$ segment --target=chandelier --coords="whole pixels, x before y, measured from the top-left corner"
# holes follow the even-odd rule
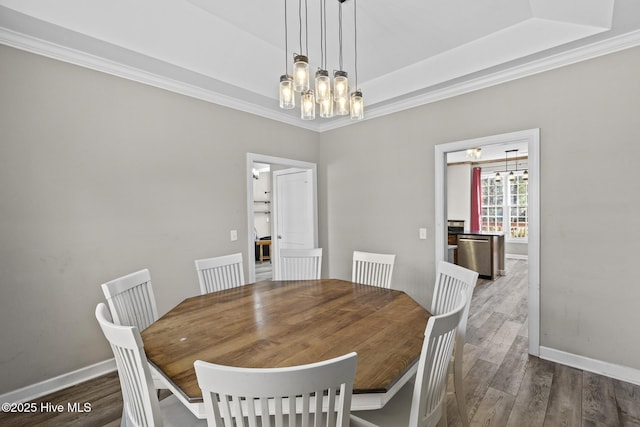
[[[515,176],[514,172],[518,172],[522,170],[518,168],[518,149],[505,150],[505,173],[508,172],[508,181],[515,181]],[[508,154],[515,152],[516,168],[509,172],[508,168]],[[528,180],[528,170],[523,168],[522,179],[526,181]],[[497,182],[501,182],[502,178],[499,171],[495,174],[494,180]]]
[[[356,0],[352,0],[354,7],[354,84],[355,90],[349,94],[349,81],[348,74],[343,68],[342,31],[342,5],[348,0],[338,0],[338,18],[339,22],[338,43],[338,69],[333,72],[333,85],[331,83],[326,63],[326,0],[320,0],[320,64],[315,74],[314,87],[310,85],[310,76],[308,52],[307,9],[307,0],[304,0],[304,14],[302,0],[298,0],[299,32],[299,53],[293,53],[293,62],[292,73],[288,74],[289,64],[287,14],[287,0],[284,0],[285,72],[280,78],[279,99],[280,109],[293,109],[296,105],[296,94],[299,94],[301,120],[314,120],[318,107],[320,118],[349,115],[354,120],[362,120],[364,116],[364,100],[362,92],[358,87],[357,56],[357,11]],[[302,42],[303,26],[305,35],[305,50]]]

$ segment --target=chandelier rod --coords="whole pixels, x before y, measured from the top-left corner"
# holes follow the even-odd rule
[[[299,32],[299,51],[301,55],[303,53],[302,46],[302,0],[298,0],[298,4]]]
[[[309,52],[308,45],[308,0],[305,0],[305,55],[308,56],[308,50]]]
[[[342,71],[343,69],[343,57],[342,38],[342,4],[344,0],[341,1],[339,0],[339,70]]]
[[[287,0],[284,0],[284,25],[285,29],[284,33],[285,39],[285,73],[283,74],[287,75],[288,73],[288,40],[287,19]]]
[[[358,90],[358,63],[357,40],[357,0],[354,0],[354,55],[354,59],[355,63],[354,67],[355,77],[355,89]]]
[[[320,27],[321,37],[321,69],[326,70],[326,0],[320,0],[320,12],[321,22]]]

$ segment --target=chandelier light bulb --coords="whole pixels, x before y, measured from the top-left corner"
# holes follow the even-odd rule
[[[315,75],[315,92],[316,102],[320,104],[325,101],[330,99],[330,91],[331,91],[329,75],[326,70],[319,69]]]
[[[297,92],[304,92],[309,90],[309,67],[308,60],[307,56],[301,55],[294,55],[294,69],[293,73],[294,83],[294,90]]]
[[[306,91],[301,94],[301,120],[315,120],[315,102],[314,93],[311,89]]]
[[[334,98],[337,102],[344,99],[346,101],[348,98],[348,93],[349,89],[347,72],[342,71],[334,71]]]
[[[346,97],[341,99],[335,99],[335,115],[348,115],[349,113],[349,101]]]
[[[362,120],[364,116],[364,104],[362,92],[356,89],[351,95],[350,99],[351,119],[354,120]]]
[[[293,88],[293,78],[289,75],[283,75],[280,77],[279,98],[280,104],[280,108],[285,109],[291,109],[295,107],[295,92]]]
[[[333,99],[331,95],[331,92],[329,92],[329,96],[325,99],[321,101],[319,101],[320,113],[319,113],[321,118],[330,118],[334,116],[334,107],[333,109],[334,104]]]

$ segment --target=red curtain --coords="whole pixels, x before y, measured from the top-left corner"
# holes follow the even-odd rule
[[[482,221],[482,199],[481,176],[481,167],[474,167],[472,171],[471,207],[471,222],[470,231],[481,231]]]

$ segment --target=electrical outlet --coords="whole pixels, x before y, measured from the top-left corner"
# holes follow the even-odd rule
[[[238,237],[237,232],[237,230],[231,230],[230,233],[230,240],[233,241],[237,241]]]
[[[426,240],[427,238],[427,229],[425,228],[420,228],[419,231],[419,238],[423,240]]]

